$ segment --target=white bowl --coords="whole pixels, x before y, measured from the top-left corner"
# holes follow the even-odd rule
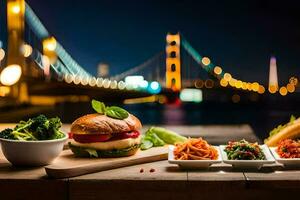
[[[260,147],[265,156],[266,159],[264,160],[229,160],[227,156],[227,153],[224,151],[226,147],[226,145],[220,145],[220,146],[222,157],[224,163],[231,164],[233,167],[238,168],[255,168],[260,169],[263,165],[267,164],[271,164],[275,162],[275,160],[273,156],[271,154],[268,147],[265,145],[260,145]]]
[[[175,160],[174,157],[174,151],[175,147],[172,145],[169,146],[168,158],[168,162],[171,164],[177,164],[179,167],[187,169],[206,169],[213,164],[221,163],[222,162],[221,153],[219,148],[215,146],[214,147],[218,152],[218,156],[217,160]]]
[[[277,162],[282,164],[286,167],[300,167],[300,158],[281,158],[276,151],[277,147],[269,147],[269,148]]]
[[[6,139],[0,138],[2,151],[7,160],[14,165],[21,166],[41,166],[50,164],[60,153],[63,149],[64,144],[68,138],[65,133],[65,137],[60,139],[47,140],[33,141],[23,141]]]

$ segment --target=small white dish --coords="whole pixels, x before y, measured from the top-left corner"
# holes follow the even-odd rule
[[[24,141],[7,139],[0,138],[1,146],[2,151],[7,160],[14,165],[19,166],[41,166],[50,164],[61,152],[63,150],[64,144],[67,141],[68,137],[66,134],[63,138],[50,140],[28,141]]]
[[[221,163],[222,161],[221,153],[219,148],[215,146],[214,147],[218,152],[218,159],[216,160],[175,160],[173,151],[174,153],[175,146],[171,145],[169,145],[168,160],[169,163],[172,164],[177,164],[179,167],[189,169],[206,169],[213,164]]]
[[[275,160],[273,156],[271,154],[268,147],[265,145],[260,145],[260,147],[266,158],[265,160],[229,160],[227,156],[227,153],[224,151],[226,147],[226,145],[220,145],[220,147],[222,158],[224,163],[229,164],[236,168],[255,168],[259,169],[265,164],[271,164],[275,162]]]
[[[287,167],[300,167],[300,158],[281,158],[276,151],[277,147],[269,147],[270,150],[274,157],[277,162],[282,164]]]

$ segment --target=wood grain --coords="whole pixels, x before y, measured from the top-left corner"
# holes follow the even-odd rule
[[[127,157],[117,158],[76,158],[70,150],[64,151],[61,156],[56,159],[53,164],[49,165],[45,167],[46,172],[50,177],[57,178],[63,178],[72,177],[85,174],[93,173],[101,171],[139,164],[144,163],[157,161],[162,160],[166,160],[167,158],[168,146],[153,148],[146,151],[138,151],[135,155]]]

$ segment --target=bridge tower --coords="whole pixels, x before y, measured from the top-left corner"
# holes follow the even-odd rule
[[[25,4],[25,0],[7,0],[7,22],[8,40],[7,67],[6,71],[11,72],[6,74],[5,78],[8,86],[11,86],[11,91],[10,95],[14,98],[17,98],[19,102],[24,102],[28,101],[28,94],[26,82],[24,82],[21,78],[21,82],[17,82],[20,77],[22,73],[26,73],[25,60],[23,55],[22,50],[24,43],[24,24]],[[11,73],[10,77],[7,76]]]
[[[178,32],[177,34],[171,35],[173,34],[168,34],[166,38],[166,84],[166,88],[172,89],[173,91],[177,91],[181,90],[181,71],[180,52],[180,36]]]
[[[275,57],[271,57],[270,61],[269,72],[269,88],[268,88],[270,93],[276,93],[278,90],[278,81],[277,68],[276,59]]]

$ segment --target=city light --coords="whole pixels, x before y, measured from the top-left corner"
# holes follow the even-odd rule
[[[146,89],[147,88],[149,84],[148,81],[144,80],[139,83],[139,87]]]
[[[270,93],[274,94],[275,93],[277,92],[277,87],[274,85],[270,85],[268,89]]]
[[[247,84],[246,82],[242,82],[242,88],[243,90],[247,90],[248,89]]]
[[[118,85],[118,82],[115,80],[111,82],[110,87],[112,89],[117,89]]]
[[[72,82],[74,78],[72,74],[66,74],[64,77],[65,82],[70,83],[68,84],[72,83]]]
[[[287,85],[287,90],[289,93],[293,93],[295,90],[295,85],[290,83],[288,84]]]
[[[283,86],[279,89],[279,93],[283,96],[286,96],[288,91],[287,92],[287,88]]]
[[[108,79],[104,79],[103,82],[103,87],[105,88],[109,88],[111,83],[112,82]]]
[[[97,87],[102,87],[103,85],[103,78],[98,78],[96,82]]]
[[[0,48],[0,62],[4,59],[5,55],[5,53],[4,49]]]
[[[259,94],[263,94],[265,91],[265,90],[264,86],[260,85],[258,91]]]
[[[220,75],[222,72],[222,68],[218,66],[215,66],[214,69],[214,73],[218,75]]]
[[[2,97],[7,96],[10,92],[10,87],[6,86],[0,86],[0,97]]]
[[[49,37],[51,38],[48,38],[43,41],[43,45],[44,49],[50,51],[54,51],[56,49],[57,43],[55,38],[53,37]]]
[[[229,85],[233,87],[235,86],[236,79],[231,78],[229,82]]]
[[[222,79],[220,80],[220,84],[223,88],[224,87],[228,86],[228,81],[224,80],[226,79]]]
[[[137,89],[141,84],[145,84],[141,82],[144,82],[144,78],[143,76],[135,75],[133,76],[129,76],[125,77],[125,81],[126,85],[130,88]]]
[[[11,8],[11,12],[15,14],[19,14],[21,10],[20,5],[16,2],[17,3],[13,3],[16,5],[12,5]]]
[[[161,87],[159,83],[155,81],[150,83],[150,87],[148,89],[149,92],[153,94],[157,94],[161,91]]]
[[[232,78],[231,74],[227,73],[224,74],[224,79],[229,82]]]
[[[23,44],[21,50],[22,53],[24,57],[29,57],[32,53],[33,49],[32,48],[29,44]]]
[[[89,79],[89,83],[88,84],[92,87],[96,85],[97,81],[98,80],[94,77]]]
[[[16,64],[12,64],[14,65],[10,65],[4,68],[0,75],[0,81],[3,85],[8,86],[14,85],[14,84],[18,82],[21,76],[22,72],[21,66]]]
[[[292,77],[289,79],[289,83],[293,84],[295,86],[299,85],[298,84],[298,78],[294,77]],[[0,58],[0,60],[1,60],[1,59]]]
[[[118,84],[118,89],[122,90],[126,88],[126,85],[124,81],[120,81]]]
[[[235,83],[235,87],[239,89],[240,88],[242,88],[242,81],[241,80],[237,80]]]
[[[80,83],[83,85],[87,85],[89,81],[89,78],[84,76],[83,78],[82,76]]]
[[[203,65],[208,66],[211,62],[209,58],[207,57],[203,57],[201,61]]]
[[[261,86],[256,82],[254,82],[254,84],[253,82],[251,86],[253,91],[257,92],[259,90],[259,86]]]
[[[181,101],[186,102],[193,102],[197,103],[202,102],[203,98],[202,94],[202,90],[198,89],[183,89],[180,93],[180,95],[179,96]]]
[[[73,81],[74,83],[74,84],[78,85],[81,81],[81,77],[78,75],[76,75]]]

